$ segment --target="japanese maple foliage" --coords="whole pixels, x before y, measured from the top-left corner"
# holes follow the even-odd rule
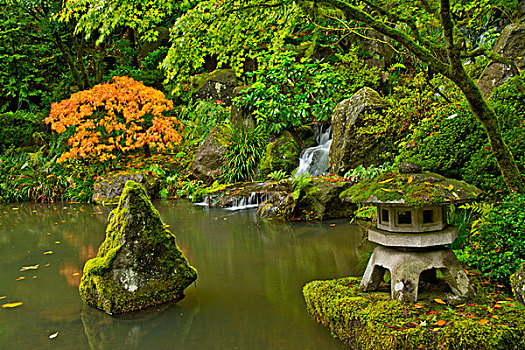
[[[151,87],[147,86],[128,77],[113,77],[113,81],[97,85],[90,89],[73,94],[70,98],[57,103],[52,104],[50,114],[44,121],[51,124],[51,128],[60,134],[72,129],[73,135],[67,140],[71,148],[60,156],[58,162],[76,158],[85,159],[97,159],[102,162],[115,158],[118,153],[125,154],[141,148],[160,151],[172,148],[180,143],[181,137],[178,130],[182,130],[182,124],[173,116],[165,115],[174,108],[172,101],[166,99],[163,93]]]

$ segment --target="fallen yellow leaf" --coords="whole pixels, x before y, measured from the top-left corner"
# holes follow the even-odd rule
[[[456,305],[457,308],[463,307],[467,304],[463,303],[465,304]]]
[[[62,242],[58,241],[55,241],[55,244],[60,244]]]
[[[16,302],[12,303],[7,303],[2,305],[2,308],[12,308],[17,307],[23,304],[23,302]]]
[[[71,274],[74,276],[80,275],[79,274],[81,273],[76,272],[76,273]]]
[[[420,304],[415,304],[414,307],[418,309],[425,307],[424,306]]]
[[[32,266],[25,266],[20,269],[20,271],[34,270],[39,268],[39,264]]]
[[[500,308],[504,306],[500,304],[496,304],[495,303],[494,308]]]
[[[454,187],[452,184],[448,186],[448,190],[451,191],[452,191],[452,190]]]
[[[437,298],[435,299],[434,300],[434,301],[440,304],[446,304],[444,301],[438,298]]]
[[[53,254],[53,251],[47,251],[42,254],[47,255]]]
[[[413,177],[411,174],[407,181],[408,185],[409,184],[413,181]]]
[[[24,277],[20,277],[15,280],[17,281],[23,280],[26,278]]]
[[[392,190],[384,188],[382,188],[380,189],[386,192],[391,192]]]
[[[499,316],[495,315],[490,316],[495,319],[499,319]]]
[[[390,182],[394,180],[394,178],[389,178],[391,179],[387,179],[379,182],[379,184],[382,184]]]
[[[477,322],[481,325],[489,323],[489,320],[487,319],[482,319]]]

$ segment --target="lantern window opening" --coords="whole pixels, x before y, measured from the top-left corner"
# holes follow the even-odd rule
[[[423,210],[423,224],[433,224],[435,221],[434,214],[434,210],[432,209],[428,209],[430,210]]]
[[[412,223],[412,213],[410,210],[406,210],[402,211],[400,209],[397,214],[397,221],[398,225],[411,225]]]
[[[389,210],[382,208],[381,211],[381,223],[389,223]]]

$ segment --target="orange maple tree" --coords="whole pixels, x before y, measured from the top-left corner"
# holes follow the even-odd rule
[[[50,114],[44,121],[51,124],[51,128],[60,134],[70,130],[73,134],[67,141],[71,148],[60,156],[58,162],[76,158],[91,159],[97,159],[102,162],[116,158],[117,153],[125,154],[143,147],[148,153],[150,148],[159,151],[170,149],[179,144],[182,138],[178,131],[182,131],[182,124],[173,116],[164,115],[174,107],[172,101],[166,99],[163,93],[131,78],[124,77],[114,77],[112,82],[97,85],[90,89],[73,94],[70,98],[57,103],[52,104]]]

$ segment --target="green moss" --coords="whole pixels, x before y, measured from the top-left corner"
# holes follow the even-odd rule
[[[89,305],[103,310],[110,314],[131,311],[183,298],[183,290],[197,278],[197,271],[190,266],[177,245],[175,237],[164,225],[157,210],[153,206],[143,188],[133,181],[128,181],[120,198],[118,207],[111,212],[106,232],[106,238],[100,247],[96,258],[89,260],[84,267],[80,288],[80,293],[84,301]]]
[[[262,178],[264,178],[273,171],[281,170],[288,174],[290,174],[297,166],[300,154],[300,149],[299,145],[292,135],[288,132],[284,132],[279,139],[268,144],[260,164],[260,174]]]
[[[418,207],[436,204],[466,201],[474,199],[482,192],[475,187],[454,179],[448,179],[440,175],[427,172],[422,173],[412,174],[387,173],[373,179],[362,181],[341,193],[340,198],[346,201],[357,203],[397,202],[409,206]]]
[[[388,293],[362,293],[359,289],[360,279],[350,277],[336,280],[310,282],[302,289],[309,314],[318,322],[330,329],[333,334],[346,344],[358,349],[484,349],[525,349],[523,337],[525,330],[524,308],[520,304],[506,300],[504,295],[489,294],[478,290],[481,295],[471,304],[465,304],[454,307],[438,304],[434,302],[413,304],[391,300]],[[484,305],[477,304],[484,300]]]

